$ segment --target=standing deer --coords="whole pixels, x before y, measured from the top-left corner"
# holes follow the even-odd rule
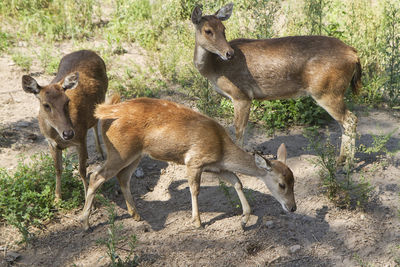
[[[243,136],[249,117],[251,103],[252,99],[265,100],[273,100],[298,97],[304,95],[309,95],[322,107],[340,124],[342,132],[342,142],[338,162],[340,163],[346,160],[353,161],[355,150],[355,141],[357,121],[356,116],[347,109],[344,100],[345,91],[350,83],[354,94],[356,94],[361,85],[361,65],[355,49],[335,38],[322,36],[296,36],[261,40],[239,39],[227,42],[225,35],[225,28],[221,21],[228,20],[232,13],[233,4],[231,3],[218,10],[214,15],[202,16],[202,11],[200,7],[195,7],[190,17],[195,27],[195,37],[194,64],[201,74],[213,84],[215,90],[233,101],[236,138],[238,144],[243,145]]]
[[[202,227],[198,209],[198,197],[200,186],[201,175],[203,171],[215,173],[223,179],[234,186],[243,207],[242,228],[247,222],[250,215],[250,207],[242,190],[242,184],[234,172],[257,177],[265,183],[274,197],[279,201],[285,211],[295,212],[296,207],[293,189],[294,185],[293,172],[285,165],[286,157],[286,147],[282,144],[278,151],[278,160],[268,160],[256,154],[255,158],[234,144],[223,127],[212,119],[176,103],[158,99],[140,98],[119,103],[119,99],[114,96],[111,102],[115,104],[103,104],[96,107],[95,116],[100,119],[103,139],[107,150],[107,162],[91,175],[86,200],[81,219],[85,230],[89,229],[89,217],[95,192],[107,180],[116,176],[120,184],[123,195],[125,199],[128,211],[135,220],[140,220],[130,190],[130,179],[141,158],[146,155],[156,159],[186,165],[186,173],[191,193],[192,209],[192,217],[196,227]]]
[[[86,171],[86,164],[88,155],[86,142],[87,132],[89,128],[94,127],[96,147],[99,153],[103,155],[99,142],[97,120],[93,115],[94,111],[96,105],[104,101],[108,85],[108,79],[106,73],[106,68],[104,62],[94,51],[82,50],[64,56],[61,60],[56,77],[46,86],[39,86],[35,79],[25,74],[22,78],[22,86],[24,91],[35,95],[39,101],[40,105],[38,118],[40,129],[48,141],[51,154],[55,163],[56,175],[56,181],[55,198],[58,202],[61,198],[62,150],[71,146],[77,146],[79,161],[79,169],[80,177],[84,185],[85,195],[87,190]]]

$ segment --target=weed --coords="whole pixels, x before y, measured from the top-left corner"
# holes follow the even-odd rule
[[[219,188],[223,193],[234,210],[239,213],[240,212],[242,208],[240,200],[237,195],[233,196],[232,197],[232,193],[230,187],[227,186],[225,182],[221,181],[219,183]],[[253,197],[251,194],[251,192],[246,189],[243,189],[245,196],[249,203],[250,205],[253,201]]]
[[[345,168],[343,173],[337,171],[337,163],[336,154],[337,148],[328,141],[324,142],[321,140],[323,139],[318,132],[316,127],[311,127],[306,129],[304,136],[308,139],[309,143],[308,149],[314,151],[318,157],[310,161],[319,169],[318,174],[322,181],[325,192],[327,196],[337,207],[350,209],[353,208],[358,208],[363,209],[370,199],[374,188],[365,177],[362,172],[358,181],[355,181],[352,173],[349,167]]]
[[[231,194],[229,187],[224,183],[226,182],[220,181],[219,184],[219,188],[223,193],[228,200],[232,207],[233,208],[238,211],[241,207],[240,201],[238,198],[234,198]]]
[[[5,32],[2,32],[0,29],[0,52],[3,52],[8,50],[12,43],[11,35]]]
[[[25,71],[29,71],[32,64],[32,58],[26,55],[19,53],[17,53],[12,55],[12,59],[16,65],[20,67]]]
[[[137,266],[137,255],[132,258],[137,240],[135,235],[131,235],[127,237],[122,236],[121,233],[123,229],[123,225],[115,223],[116,216],[115,205],[111,203],[103,198],[100,198],[103,204],[107,206],[108,219],[108,223],[109,227],[107,232],[109,237],[97,240],[97,244],[105,245],[107,248],[107,254],[111,262],[110,266],[116,267],[129,266]],[[118,255],[117,248],[118,250],[117,244],[122,241],[127,241],[129,246],[128,255],[123,259]]]
[[[57,204],[54,203],[55,175],[54,164],[52,158],[45,154],[41,153],[32,156],[31,163],[23,163],[23,159],[21,159],[14,173],[10,173],[3,169],[0,169],[0,218],[5,220],[19,230],[23,238],[23,242],[29,241],[32,236],[29,230],[31,226],[40,227],[43,222],[52,218],[57,209],[71,209],[80,205],[84,199],[81,180],[73,176],[73,172],[77,167],[77,163],[70,158],[64,155],[65,167],[62,176],[62,192],[64,200]]]
[[[357,262],[359,266],[364,267],[373,267],[373,265],[367,262],[361,258],[361,255],[360,257],[357,253],[353,255],[353,259]]]

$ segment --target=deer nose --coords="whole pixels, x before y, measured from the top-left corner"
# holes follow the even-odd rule
[[[64,140],[69,140],[73,138],[74,136],[74,131],[72,130],[66,130],[68,131],[63,131],[62,136]]]
[[[295,212],[297,208],[296,205],[294,206],[290,209],[291,212]]]
[[[232,59],[234,55],[234,51],[233,50],[231,51],[226,52],[226,57],[228,60]]]

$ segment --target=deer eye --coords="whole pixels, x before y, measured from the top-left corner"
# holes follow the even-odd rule
[[[286,184],[283,184],[279,183],[279,187],[283,190],[284,190],[286,186],[284,185]]]
[[[43,104],[43,106],[46,110],[50,111],[51,110],[50,105],[46,104]]]
[[[210,30],[205,30],[205,33],[208,35],[212,35],[212,31]]]

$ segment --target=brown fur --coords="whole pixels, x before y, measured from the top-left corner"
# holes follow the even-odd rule
[[[41,131],[49,142],[49,148],[55,162],[57,179],[56,190],[56,199],[61,199],[61,186],[62,158],[61,151],[66,148],[72,146],[77,146],[79,158],[79,170],[81,178],[84,184],[85,192],[87,187],[86,176],[86,169],[87,153],[86,138],[88,129],[94,127],[97,149],[102,154],[98,139],[97,126],[97,120],[93,115],[96,104],[104,102],[105,95],[108,85],[108,80],[105,65],[102,59],[94,52],[86,50],[82,50],[67,55],[62,58],[56,76],[48,86],[39,86],[33,78],[29,76],[23,76],[22,81],[23,89],[29,93],[34,93],[40,102],[40,107],[38,119]],[[65,87],[69,79],[73,80],[79,77],[73,88]],[[67,140],[64,133],[66,133]]]
[[[234,171],[258,177],[267,183],[272,193],[286,209],[292,211],[296,210],[293,191],[294,181],[292,172],[285,164],[279,161],[269,161],[260,157],[256,157],[261,163],[257,164],[252,156],[234,144],[222,126],[212,119],[183,106],[170,101],[145,98],[140,98],[123,102],[111,101],[113,105],[105,104],[99,105],[94,115],[101,120],[103,138],[107,151],[107,161],[100,169],[91,175],[86,202],[83,213],[82,220],[86,230],[89,226],[88,220],[94,194],[102,183],[116,175],[120,183],[130,214],[136,219],[140,219],[135,207],[129,188],[129,182],[132,174],[143,155],[148,155],[155,159],[187,165],[187,177],[192,195],[193,217],[197,227],[201,225],[198,209],[197,198],[199,192],[201,172],[206,171],[217,173],[224,179],[233,184],[242,202],[244,219],[242,223],[246,223],[250,213],[250,208],[242,191],[242,186]],[[278,191],[278,183],[286,185],[286,190]],[[286,156],[286,150],[283,146],[281,154]]]
[[[194,56],[194,64],[201,74],[210,80],[218,92],[232,99],[234,106],[236,134],[237,141],[242,145],[244,132],[249,116],[252,99],[265,100],[270,100],[292,98],[304,95],[310,95],[342,126],[343,135],[350,134],[351,141],[346,143],[342,142],[341,157],[349,156],[352,160],[354,153],[355,138],[356,118],[346,107],[344,100],[345,92],[350,83],[355,94],[359,91],[361,84],[361,65],[355,49],[335,38],[323,36],[295,36],[260,40],[246,39],[238,39],[228,42],[225,37],[225,29],[219,17],[223,17],[232,10],[233,4],[228,4],[221,16],[220,11],[212,16],[202,16],[199,7],[194,8],[192,18],[196,31],[196,42]],[[226,54],[232,54],[232,50],[234,55],[229,61]],[[213,35],[207,34],[206,30]]]

